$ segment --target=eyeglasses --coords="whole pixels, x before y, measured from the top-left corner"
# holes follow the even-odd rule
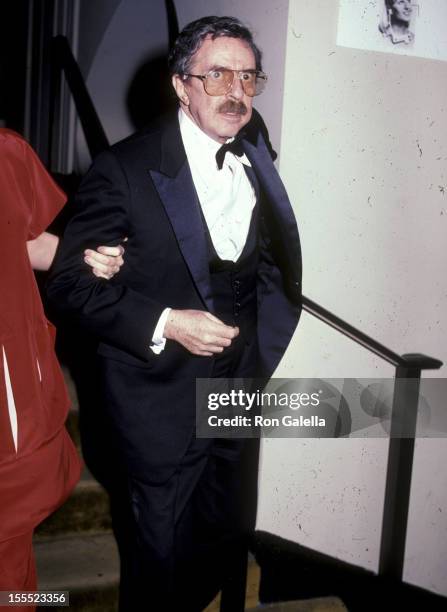
[[[189,77],[194,77],[200,79],[204,86],[206,93],[211,96],[218,96],[227,94],[232,88],[235,76],[240,79],[244,93],[251,97],[259,95],[264,90],[267,80],[267,75],[261,71],[255,70],[236,70],[224,68],[211,69],[207,74],[201,75],[186,73],[181,77],[185,80]]]

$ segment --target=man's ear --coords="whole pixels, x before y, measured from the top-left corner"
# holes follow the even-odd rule
[[[189,98],[186,90],[185,83],[182,77],[178,74],[174,74],[172,77],[172,84],[181,103],[188,107],[189,104]]]

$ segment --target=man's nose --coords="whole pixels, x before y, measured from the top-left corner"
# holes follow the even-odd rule
[[[239,78],[237,74],[234,74],[233,82],[230,90],[229,95],[234,98],[240,100],[244,96],[244,92],[241,79]]]

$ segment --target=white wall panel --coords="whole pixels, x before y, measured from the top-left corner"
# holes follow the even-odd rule
[[[305,294],[399,353],[420,351],[447,362],[447,213],[446,174],[447,144],[442,135],[446,132],[447,63],[335,46],[339,3],[331,0],[294,0],[290,2],[287,44],[280,171],[295,207],[303,241]],[[386,440],[292,441],[276,440],[264,444],[259,525],[302,544],[371,569],[377,568],[387,449]],[[447,459],[446,439],[418,441],[415,455],[405,572],[405,580],[447,595],[447,490],[444,469]],[[306,315],[277,374],[282,376],[373,377],[392,375],[392,368]],[[445,367],[431,376],[445,376]]]

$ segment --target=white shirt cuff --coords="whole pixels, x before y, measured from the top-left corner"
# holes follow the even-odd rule
[[[167,319],[170,312],[171,308],[167,307],[169,308],[165,308],[160,316],[152,337],[152,343],[150,349],[156,354],[160,354],[164,350],[166,342],[166,338],[164,336],[164,330]]]

